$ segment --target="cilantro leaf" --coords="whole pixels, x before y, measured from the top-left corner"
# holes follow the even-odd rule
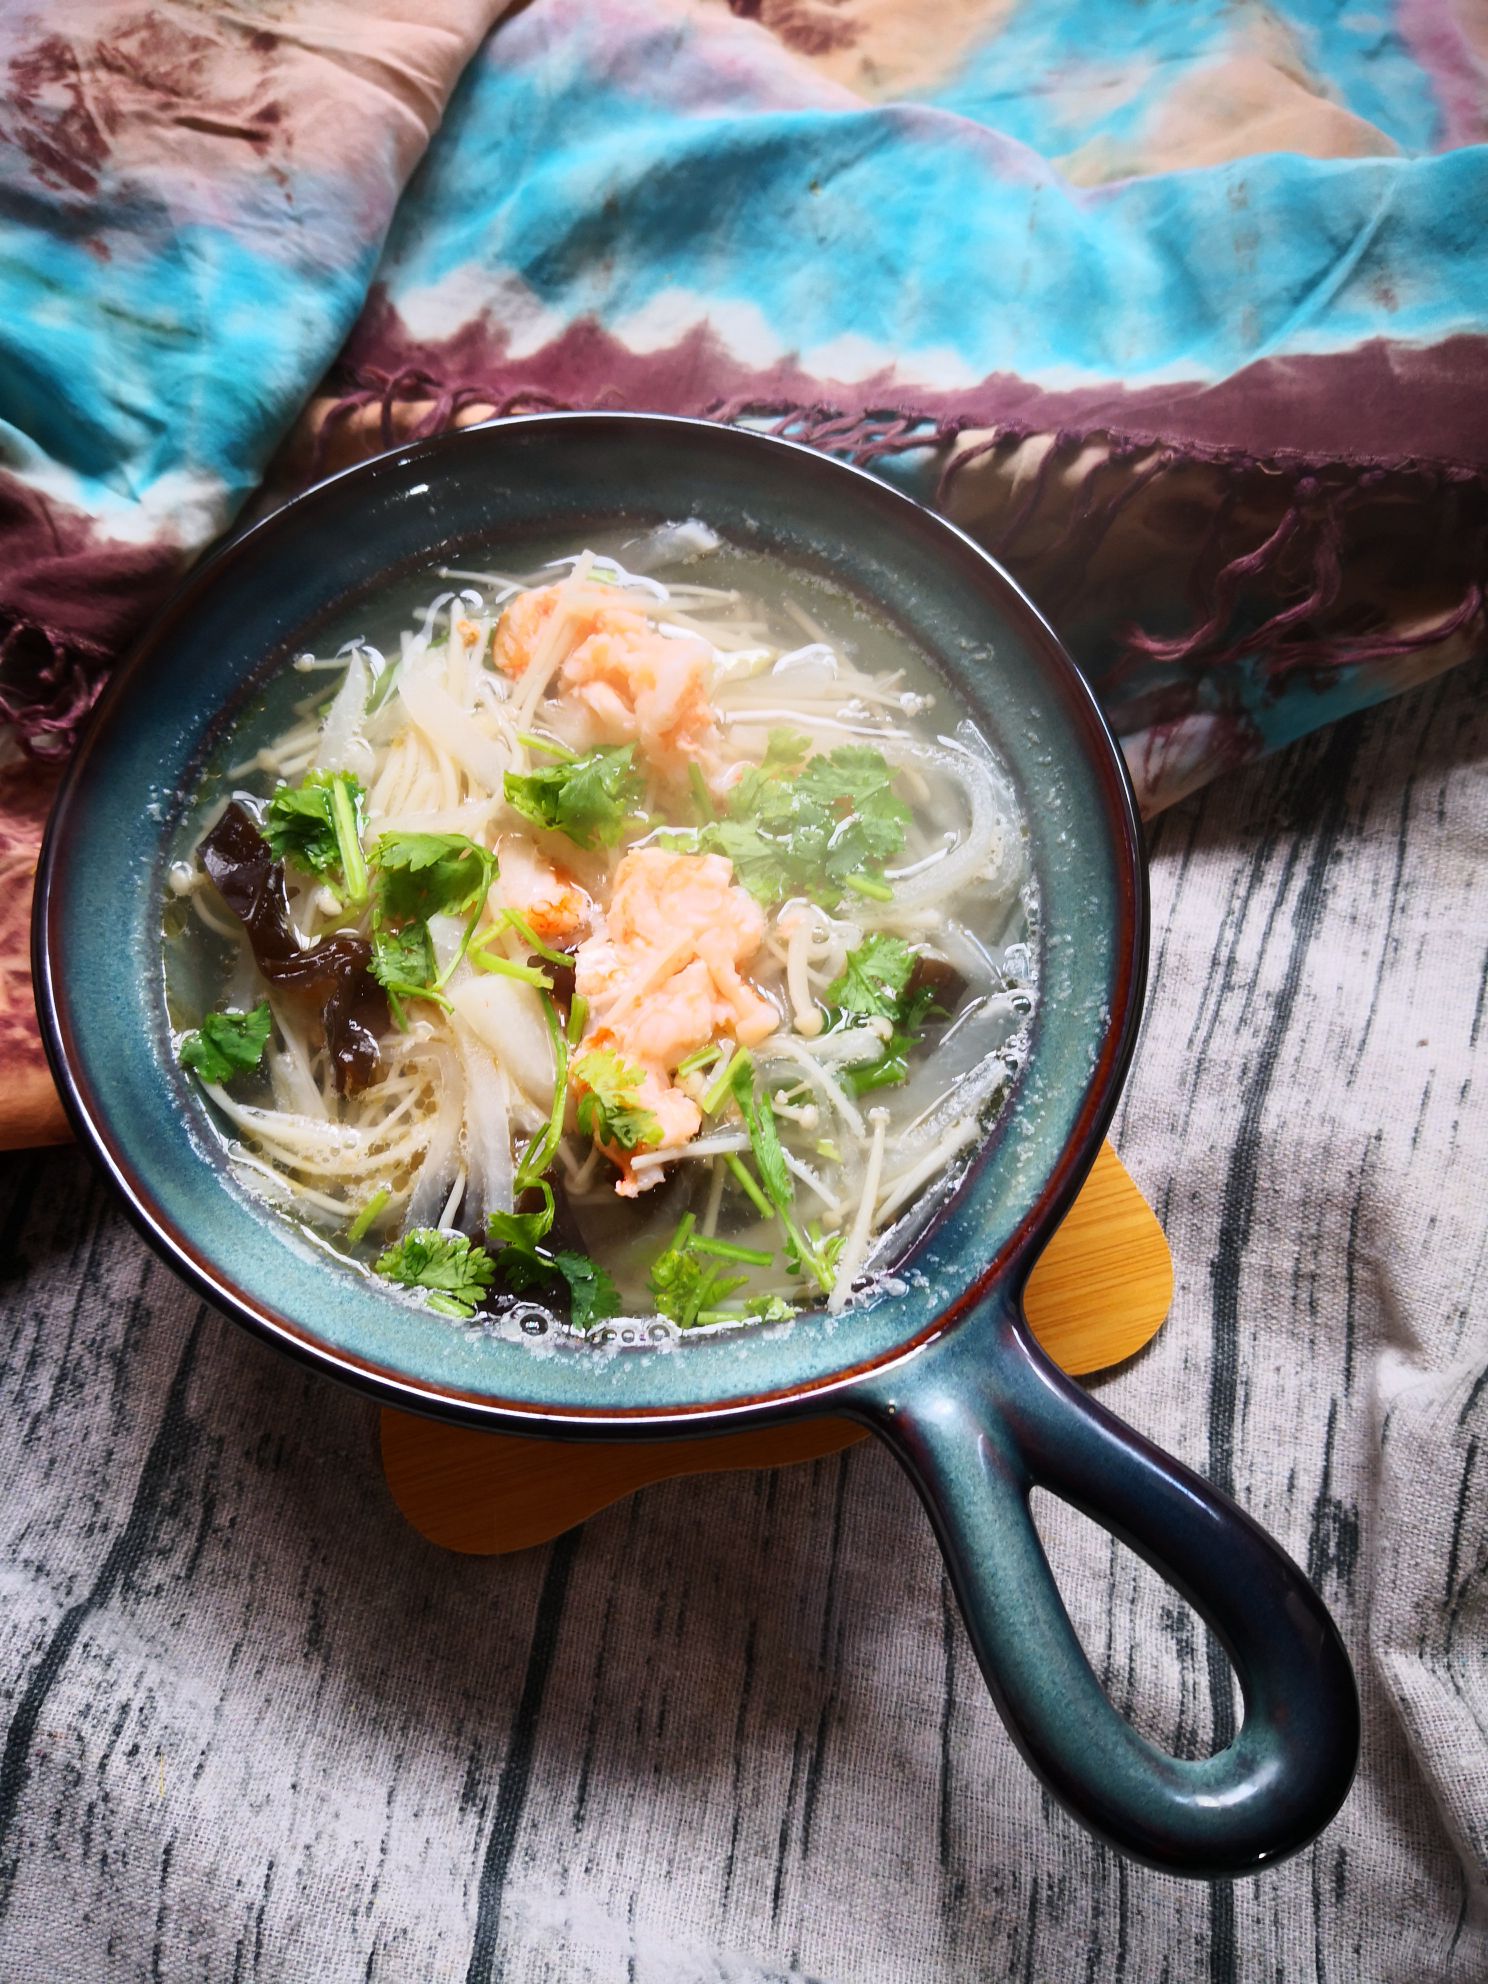
[[[879,751],[867,746],[846,746],[808,757],[809,741],[790,732],[773,731],[764,761],[746,771],[729,792],[727,818],[703,824],[690,834],[669,836],[672,843],[728,856],[741,883],[763,903],[774,904],[793,894],[806,894],[830,907],[839,904],[845,892],[860,888],[873,895],[885,894],[882,866],[901,852],[911,811],[893,790],[895,771]]]
[[[373,928],[371,935],[372,954],[369,971],[388,993],[390,1007],[397,1022],[403,1024],[402,999],[435,996],[436,961],[427,924],[420,922],[397,929]]]
[[[488,1238],[505,1248],[516,1248],[519,1252],[531,1255],[550,1230],[555,1216],[555,1210],[551,1187],[543,1185],[545,1204],[539,1212],[528,1214],[494,1211],[487,1215]]]
[[[587,1256],[572,1250],[544,1251],[538,1245],[550,1230],[555,1213],[551,1188],[544,1186],[545,1206],[533,1214],[495,1212],[488,1215],[488,1236],[502,1247],[495,1263],[509,1287],[519,1293],[561,1277],[568,1285],[572,1321],[581,1331],[620,1312],[620,1298],[614,1282],[604,1268]]]
[[[907,987],[917,961],[917,955],[904,940],[885,933],[874,933],[847,956],[842,974],[828,987],[823,1002],[844,1012],[880,1017],[899,1018]]]
[[[745,1122],[755,1159],[766,1194],[778,1213],[786,1214],[793,1203],[794,1190],[776,1127],[773,1112],[767,1103],[762,1103],[757,1090],[752,1060],[747,1053],[741,1053],[732,1072],[730,1085]]]
[[[842,974],[825,990],[829,1026],[850,1025],[865,1017],[888,1018],[892,1030],[877,1057],[845,1071],[847,1081],[857,1095],[901,1083],[908,1077],[908,1056],[920,1042],[926,1020],[937,1005],[933,985],[916,983],[921,960],[902,940],[876,932],[847,956]]]
[[[576,1328],[587,1331],[594,1323],[619,1315],[621,1306],[618,1290],[606,1270],[588,1256],[570,1250],[561,1250],[552,1255],[552,1261],[569,1286],[572,1320]]]
[[[633,1098],[643,1079],[641,1072],[625,1063],[612,1049],[591,1050],[573,1063],[572,1077],[581,1087],[576,1113],[579,1132],[626,1152],[661,1142],[662,1129],[656,1116]]]
[[[440,990],[467,949],[498,868],[493,854],[464,836],[398,832],[382,835],[373,853],[377,869],[372,918],[373,974],[388,992],[394,1018],[403,1025],[402,998],[419,996],[440,1001]],[[427,919],[438,913],[469,913],[458,950],[441,974],[437,969]]]
[[[693,1215],[686,1214],[672,1243],[653,1262],[649,1285],[659,1313],[686,1329],[696,1326],[705,1311],[717,1309],[723,1300],[746,1282],[747,1276],[725,1274],[692,1248]]]
[[[261,830],[276,858],[323,879],[340,878],[353,901],[365,901],[368,877],[362,846],[364,788],[355,777],[344,773],[311,772],[297,788],[282,783],[269,800]]]
[[[788,1320],[797,1313],[796,1306],[784,1297],[777,1294],[752,1298],[745,1305],[745,1313],[752,1319],[767,1322],[778,1322]]]
[[[204,1015],[200,1029],[187,1034],[179,1046],[178,1057],[181,1066],[197,1073],[204,1082],[220,1086],[234,1076],[257,1068],[261,1063],[272,1025],[270,1006],[265,999],[249,1012],[215,1012]]]
[[[517,812],[544,829],[560,831],[582,849],[617,845],[624,834],[627,818],[639,810],[644,800],[644,783],[634,766],[635,746],[599,750],[525,775],[507,773],[504,778],[505,797]]]
[[[381,1254],[373,1266],[376,1273],[401,1285],[429,1291],[429,1306],[443,1314],[468,1320],[493,1281],[494,1265],[484,1247],[473,1245],[465,1234],[421,1227],[407,1234]]]
[[[438,913],[461,914],[481,907],[497,871],[493,854],[464,836],[395,831],[380,837],[373,854],[377,872],[374,914],[380,924],[421,922]]]

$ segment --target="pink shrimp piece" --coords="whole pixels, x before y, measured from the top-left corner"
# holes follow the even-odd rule
[[[634,1092],[636,1106],[650,1111],[659,1123],[661,1136],[645,1147],[651,1150],[680,1149],[696,1135],[701,1125],[701,1113],[696,1103],[655,1071],[647,1069]],[[621,1173],[614,1189],[619,1196],[636,1197],[664,1181],[664,1165],[648,1166],[637,1173],[632,1162],[635,1153],[602,1143],[600,1147]]]
[[[573,640],[582,641],[605,629],[644,635],[648,625],[643,614],[615,598],[606,587],[557,584],[523,591],[507,602],[498,625],[493,651],[496,664],[510,678],[519,678],[531,663],[560,603],[570,615]]]
[[[765,1037],[779,1023],[776,1009],[744,982],[739,969],[754,957],[764,936],[765,913],[750,894],[732,881],[732,864],[721,855],[681,854],[646,846],[627,853],[617,865],[603,938],[592,939],[579,951],[578,986],[596,1020],[626,1039],[627,1053],[668,1069],[723,1030],[748,1046]],[[633,1034],[643,1027],[649,1051],[640,1055]]]
[[[636,743],[650,763],[664,773],[685,773],[688,761],[710,759],[717,736],[716,716],[709,698],[713,666],[711,651],[703,641],[690,637],[670,637],[645,622],[638,628],[608,624],[581,641],[562,665],[559,679],[588,717],[591,737],[596,744]]]
[[[498,877],[492,895],[494,905],[519,913],[542,942],[559,947],[566,946],[589,930],[594,908],[588,895],[575,881],[542,859],[524,840],[509,835],[498,844]]]
[[[585,1044],[611,1047],[644,1075],[637,1101],[656,1115],[663,1135],[648,1148],[672,1148],[690,1141],[702,1123],[696,1103],[669,1079],[679,1063],[698,1048],[722,1036],[747,1045],[757,1043],[780,1024],[777,1010],[741,976],[762,941],[766,920],[758,902],[732,880],[732,863],[718,855],[675,854],[658,848],[636,848],[624,856],[617,867],[605,927],[580,946],[576,961],[576,989],[588,1001],[591,1033]],[[661,1165],[635,1175],[622,1152],[606,1150],[623,1174],[616,1190],[628,1197],[661,1181]]]

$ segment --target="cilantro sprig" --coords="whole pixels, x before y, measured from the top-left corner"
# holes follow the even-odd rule
[[[895,772],[879,750],[855,744],[812,755],[807,738],[785,730],[774,730],[762,764],[746,771],[728,794],[725,817],[704,821],[690,833],[669,835],[670,845],[727,855],[741,884],[767,906],[803,893],[831,908],[852,892],[883,900],[892,894],[881,870],[903,850],[910,809],[893,791]]]
[[[380,921],[397,924],[423,920],[440,913],[456,915],[482,907],[497,869],[493,854],[463,835],[397,831],[380,836],[373,853],[377,872],[374,913]]]
[[[582,1331],[619,1313],[620,1299],[615,1284],[605,1269],[587,1255],[568,1249],[549,1250],[541,1244],[550,1232],[555,1214],[554,1194],[544,1180],[536,1183],[544,1202],[534,1213],[494,1212],[487,1216],[488,1238],[500,1248],[494,1264],[511,1290],[519,1293],[563,1281],[568,1286],[573,1324]]]
[[[869,1018],[888,1019],[892,1030],[875,1059],[844,1071],[847,1080],[857,1095],[904,1082],[908,1073],[908,1057],[922,1037],[925,1022],[936,1005],[933,987],[914,984],[920,957],[901,939],[881,932],[871,934],[847,956],[841,975],[827,988],[824,997],[829,1027],[854,1026]]]
[[[261,1064],[273,1022],[268,1001],[262,1000],[250,1012],[210,1012],[203,1017],[199,1030],[188,1033],[179,1044],[178,1059],[183,1068],[196,1072],[204,1082],[219,1086],[239,1074],[249,1072]]]
[[[464,836],[397,831],[380,837],[373,852],[375,880],[372,892],[372,974],[387,992],[394,1019],[404,1025],[403,1000],[419,996],[442,1004],[442,988],[467,950],[498,868],[493,853]],[[442,972],[438,970],[427,920],[438,913],[467,916],[459,946]]]
[[[438,971],[427,924],[418,923],[395,929],[374,928],[371,935],[372,955],[369,969],[388,994],[389,1006],[399,1024],[403,1024],[402,1002],[410,997],[439,998],[433,986]]]
[[[656,1115],[634,1099],[643,1079],[641,1072],[623,1061],[612,1049],[596,1049],[583,1054],[573,1064],[573,1079],[582,1087],[575,1115],[580,1132],[625,1152],[660,1143],[663,1131]]]
[[[369,875],[362,843],[364,788],[351,774],[314,771],[297,786],[281,784],[269,800],[261,830],[276,858],[331,883],[340,882],[350,903],[359,905],[367,899]]]
[[[422,1227],[411,1231],[383,1252],[374,1264],[375,1273],[400,1285],[426,1291],[429,1307],[445,1315],[468,1321],[493,1282],[494,1265],[484,1246],[473,1244],[465,1234]]]
[[[582,850],[617,845],[624,836],[628,820],[643,807],[645,785],[634,764],[635,746],[601,749],[525,774],[505,773],[504,795],[513,809],[541,828],[562,832]]]
[[[685,1215],[670,1245],[654,1261],[650,1275],[650,1287],[658,1312],[686,1330],[711,1317],[733,1292],[745,1284],[747,1276],[729,1274],[710,1264],[700,1240],[694,1235],[695,1219],[691,1213]]]
[[[758,1208],[763,1210],[762,1200],[773,1211],[785,1234],[787,1258],[795,1271],[815,1281],[824,1294],[831,1291],[836,1260],[842,1245],[842,1236],[823,1239],[819,1223],[803,1228],[795,1215],[794,1188],[769,1102],[760,1094],[751,1055],[741,1050],[730,1072],[730,1085],[745,1124],[759,1178],[758,1184],[737,1157],[730,1157],[729,1168]]]

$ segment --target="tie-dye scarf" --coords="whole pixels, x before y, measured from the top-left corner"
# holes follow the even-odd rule
[[[1149,808],[1328,719],[1421,680],[1480,641],[1488,503],[1488,145],[1488,21],[1472,0],[1393,0],[1368,14],[1320,0],[945,0],[535,0],[503,20],[497,0],[437,0],[410,22],[388,5],[286,0],[248,12],[171,0],[78,0],[68,9],[0,20],[10,90],[0,121],[0,706],[18,748],[41,760],[64,754],[110,664],[188,562],[266,482],[261,500],[407,435],[518,408],[620,404],[767,422],[881,470],[982,536],[1032,590],[1098,686]],[[0,944],[0,1060],[25,1051],[30,1006],[15,947],[24,905],[11,881]],[[45,788],[11,770],[7,781],[12,875],[28,862]]]

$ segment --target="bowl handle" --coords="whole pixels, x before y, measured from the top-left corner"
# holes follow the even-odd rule
[[[1359,1708],[1352,1667],[1330,1616],[1294,1562],[1240,1508],[1107,1412],[1056,1369],[1039,1349],[1011,1298],[999,1293],[913,1357],[866,1382],[853,1411],[887,1442],[913,1479],[935,1526],[970,1638],[996,1706],[1028,1763],[1071,1814],[1118,1849],[1165,1870],[1208,1878],[1254,1871],[1302,1847],[1334,1816],[1349,1789],[1359,1749]],[[1205,1760],[1178,1760],[1152,1745],[1119,1716],[1101,1688],[1072,1627],[1032,1520],[1028,1496],[1035,1485],[1059,1495],[1139,1553],[1208,1621],[1236,1668],[1244,1701],[1242,1726],[1229,1746]]]

